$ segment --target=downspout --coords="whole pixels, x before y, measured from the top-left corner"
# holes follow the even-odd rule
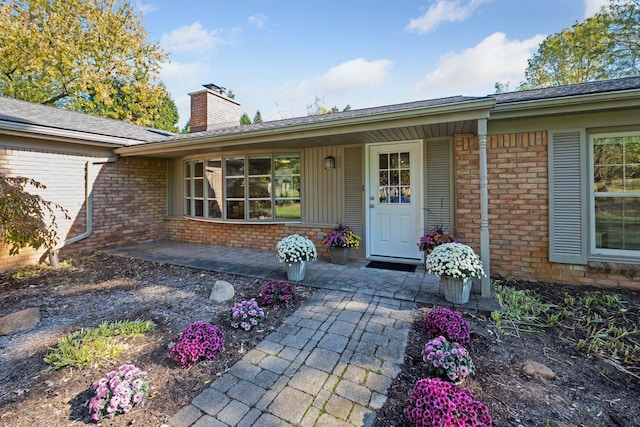
[[[87,161],[85,165],[85,201],[86,223],[86,229],[83,233],[58,244],[53,250],[49,252],[49,259],[51,267],[58,267],[59,265],[58,251],[63,248],[87,238],[92,234],[93,228],[93,195],[92,186],[90,182],[92,176],[91,171],[93,165],[109,163],[114,163],[119,159],[119,155],[114,155],[103,161],[95,162]]]
[[[491,294],[490,269],[490,254],[489,237],[488,214],[488,206],[487,151],[487,119],[478,119],[479,152],[480,202],[480,256],[486,276],[481,278],[481,297],[489,297]]]

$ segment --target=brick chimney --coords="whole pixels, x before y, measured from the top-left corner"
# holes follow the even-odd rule
[[[191,132],[197,132],[224,127],[239,125],[240,113],[240,103],[239,103],[225,95],[225,88],[212,84],[203,85],[206,89],[197,92],[189,93],[191,100],[191,113],[190,126]]]

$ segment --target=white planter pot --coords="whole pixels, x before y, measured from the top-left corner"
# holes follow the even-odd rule
[[[289,263],[285,263],[287,274],[288,280],[298,282],[303,280],[305,276],[306,268],[306,261],[301,261],[299,262]]]
[[[441,276],[440,279],[442,288],[443,288],[446,301],[458,304],[464,304],[468,303],[470,293],[472,286],[472,278],[467,278],[463,279],[446,276]]]

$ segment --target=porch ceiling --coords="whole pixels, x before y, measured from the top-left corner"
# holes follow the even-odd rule
[[[378,129],[311,135],[304,133],[293,135],[275,135],[270,138],[254,138],[238,139],[227,141],[217,139],[213,141],[199,140],[187,145],[151,151],[147,153],[142,152],[134,153],[143,146],[130,147],[116,151],[123,156],[134,155],[143,155],[161,158],[175,158],[192,155],[233,150],[292,149],[359,144],[448,137],[461,134],[477,134],[477,119],[467,119],[455,121],[415,125],[410,125]]]

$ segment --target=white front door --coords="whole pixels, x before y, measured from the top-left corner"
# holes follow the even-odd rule
[[[421,163],[422,141],[368,145],[368,179],[367,188],[368,230],[368,256],[374,259],[387,259],[391,261],[417,261],[422,259],[422,255],[418,248],[417,243],[421,235],[423,217],[422,206]]]

